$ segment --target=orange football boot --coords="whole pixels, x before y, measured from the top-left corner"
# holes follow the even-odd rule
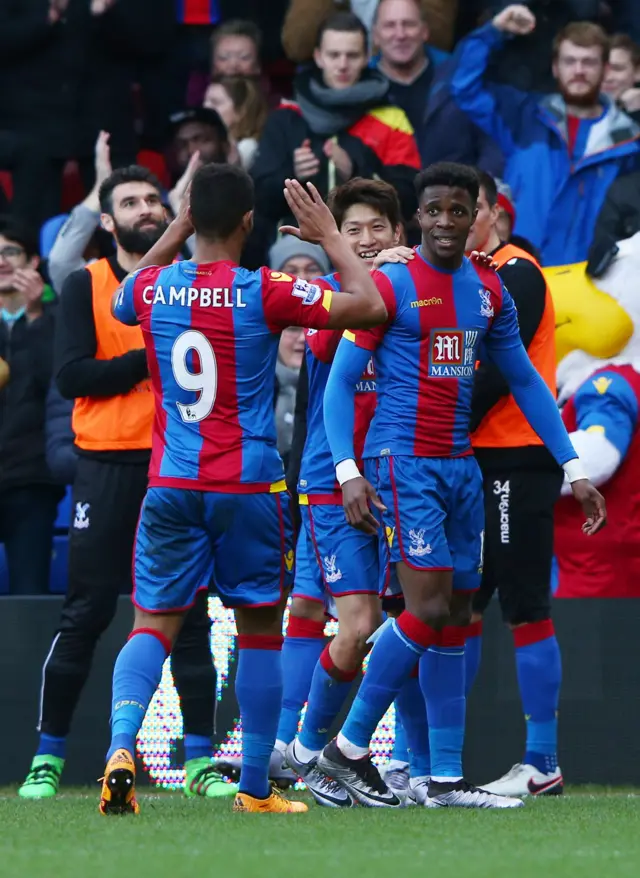
[[[139,814],[140,808],[135,796],[135,763],[132,755],[126,749],[119,749],[112,755],[107,764],[103,781],[99,811],[104,815],[119,814]]]
[[[233,808],[233,812],[262,813],[303,813],[308,811],[308,807],[305,803],[298,801],[293,801],[286,799],[277,789],[272,789],[271,794],[265,799],[255,798],[245,793],[238,792],[235,798]]]

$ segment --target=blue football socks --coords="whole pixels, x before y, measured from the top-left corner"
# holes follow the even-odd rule
[[[335,666],[331,657],[328,645],[321,654],[313,675],[306,713],[298,739],[301,745],[309,751],[320,751],[326,744],[327,733],[348,696],[359,669],[345,672]]]
[[[66,754],[66,738],[52,736],[41,732],[38,748],[36,752],[36,756],[49,755],[64,759]]]
[[[465,671],[464,628],[445,627],[439,634],[438,642],[429,649],[420,660],[420,683],[427,707],[431,764],[431,777],[440,782],[462,778],[462,753],[464,737],[466,706],[465,691]]]
[[[466,626],[465,659],[465,694],[468,695],[476,679],[479,669],[481,657],[482,643],[482,620]]]
[[[401,716],[401,709],[398,702],[399,696],[395,699],[395,731],[393,748],[390,759],[391,763],[400,763],[409,764],[409,756],[407,738]]]
[[[410,675],[420,657],[433,641],[436,632],[406,610],[382,630],[375,643],[370,656],[366,673],[341,732],[339,743],[344,739],[358,748],[368,748],[370,740],[379,722]]]
[[[412,672],[411,676],[405,681],[396,698],[395,703],[397,714],[400,718],[401,734],[407,741],[408,760],[410,767],[410,776],[413,778],[430,776],[431,770],[429,740],[429,731],[427,719],[426,707],[418,676]],[[399,759],[394,748],[393,759]]]
[[[308,699],[316,666],[325,645],[324,631],[325,623],[290,615],[282,652],[283,691],[282,705],[276,739],[286,745],[294,739],[298,730],[301,713],[305,703]]]
[[[526,751],[522,762],[532,765],[545,774],[557,770],[557,713],[562,675],[561,656],[552,620],[545,620],[520,626],[513,630],[518,679],[527,732]]]
[[[238,635],[239,655],[235,689],[241,717],[243,750],[242,765],[239,786],[240,791],[255,798],[266,798],[271,794],[268,776],[270,758],[275,742],[282,701],[282,649],[283,637],[276,635]]]
[[[161,633],[147,629],[138,629],[133,631],[118,657],[114,668],[113,679],[111,726],[112,737],[107,759],[111,757],[116,750],[123,749],[134,755],[136,738],[145,716],[148,706],[160,682],[164,662],[171,649],[171,644]]]
[[[209,737],[185,733],[184,741],[185,761],[206,757],[211,758],[213,754],[212,742]]]

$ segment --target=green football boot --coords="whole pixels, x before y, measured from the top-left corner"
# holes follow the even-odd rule
[[[49,755],[36,755],[33,760],[26,779],[17,792],[19,796],[26,799],[38,799],[55,797],[58,792],[61,776],[65,763],[65,759]]]
[[[225,780],[208,757],[200,757],[189,760],[185,763],[186,776],[184,790],[186,796],[190,798],[199,796],[209,798],[233,797],[238,791],[238,785]]]

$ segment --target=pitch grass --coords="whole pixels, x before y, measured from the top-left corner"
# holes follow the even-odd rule
[[[524,809],[508,812],[427,811],[416,807],[402,811],[356,809],[341,812],[312,807],[307,815],[268,816],[231,814],[231,801],[185,800],[180,794],[141,794],[142,814],[137,818],[102,818],[97,812],[97,791],[67,791],[55,801],[25,802],[16,798],[14,790],[0,790],[0,877],[5,878],[200,878],[256,878],[274,875],[278,878],[423,878],[495,878],[627,878],[640,876],[640,791],[572,790],[563,798],[529,801]]]

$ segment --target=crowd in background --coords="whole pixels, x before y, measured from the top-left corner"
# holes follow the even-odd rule
[[[510,4],[477,0],[235,0],[0,0],[0,541],[4,547],[11,594],[49,593],[51,545],[59,502],[74,477],[75,457],[71,419],[73,400],[65,398],[56,381],[54,345],[57,304],[70,274],[114,251],[112,236],[100,227],[99,187],[113,169],[136,163],[146,167],[158,178],[167,215],[175,214],[194,171],[202,162],[231,162],[245,167],[255,180],[256,222],[242,261],[250,269],[267,263],[272,269],[310,279],[331,269],[323,249],[277,233],[288,217],[282,182],[288,177],[313,181],[324,197],[337,184],[356,176],[384,179],[396,187],[403,210],[406,242],[418,243],[413,181],[418,168],[443,159],[477,166],[498,178],[505,239],[512,236],[549,266],[597,258],[612,243],[640,231],[640,5],[634,0],[536,0],[528,4],[536,20],[503,11]],[[293,326],[283,333],[277,370],[276,418],[279,448],[285,461],[291,444],[298,374],[304,353],[303,331]],[[572,56],[559,53],[560,31],[578,48]],[[565,140],[561,154],[557,128]]]

